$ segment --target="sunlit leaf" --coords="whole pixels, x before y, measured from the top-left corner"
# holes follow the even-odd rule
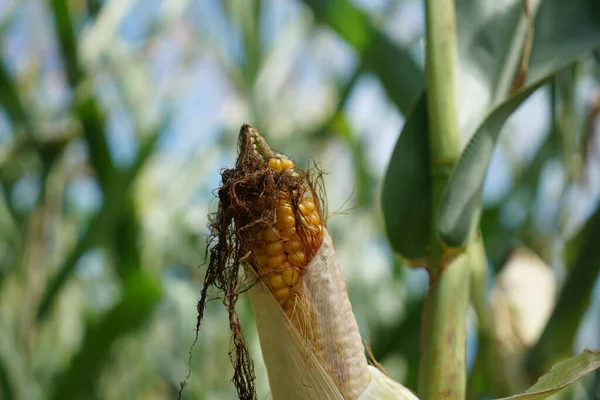
[[[451,177],[441,203],[438,230],[443,241],[449,246],[463,246],[468,240],[479,222],[481,210],[481,195],[486,172],[494,148],[502,128],[508,118],[524,100],[554,74],[580,58],[600,44],[600,3],[594,1],[584,0],[568,2],[560,2],[556,0],[546,0],[540,7],[536,20],[535,37],[525,89],[518,92],[493,110],[477,130],[464,151]]]
[[[457,31],[459,48],[458,89],[458,110],[461,132],[468,137],[486,117],[491,109],[498,105],[509,95],[519,68],[520,62],[523,58],[523,47],[526,42],[529,25],[523,9],[523,0],[505,0],[500,4],[496,1],[483,1],[457,0]],[[543,0],[527,0],[531,14],[535,15]]]
[[[463,246],[469,239],[477,228],[481,211],[481,200],[484,181],[488,165],[501,130],[509,116],[517,109],[525,99],[545,82],[541,82],[516,95],[496,109],[492,113],[474,135],[463,152],[448,183],[447,189],[442,197],[440,211],[438,230],[443,241],[448,245],[456,247]]]
[[[501,399],[499,400],[522,400],[543,399],[566,388],[566,387],[592,372],[600,368],[600,351],[585,350],[582,354],[556,364],[547,374],[543,376],[529,389],[525,393]]]
[[[492,105],[505,97],[512,83],[514,71],[518,63],[523,40],[516,32],[524,32],[526,28],[525,22],[521,20],[522,8],[520,0],[506,1],[500,7],[495,1],[476,2],[457,0],[456,5],[457,31],[459,50],[458,84],[459,90],[458,109],[460,126],[463,132],[473,129]],[[426,97],[422,96],[414,110],[409,116],[397,142],[384,181],[382,201],[387,233],[394,250],[405,258],[419,262],[426,259],[431,229],[431,206],[432,198],[429,167],[428,115]]]
[[[600,28],[597,3],[589,0],[566,2],[547,0],[530,4],[532,12],[536,10],[534,42],[530,56],[527,77],[523,88],[507,99],[519,64],[527,29],[521,1],[513,0],[499,4],[493,1],[479,2],[457,1],[457,31],[459,42],[459,120],[463,136],[470,137],[475,130],[480,137],[472,139],[472,143],[463,156],[462,166],[455,171],[451,182],[440,212],[439,232],[446,243],[456,246],[464,245],[477,223],[481,208],[481,190],[490,157],[500,130],[508,117],[544,80],[579,58],[599,44]],[[385,180],[382,199],[387,231],[394,249],[406,258],[420,260],[427,258],[427,242],[430,237],[422,232],[431,232],[430,210],[424,205],[431,205],[431,188],[429,178],[427,115],[427,104],[419,104],[408,118],[395,149]],[[412,157],[410,170],[399,158]],[[391,232],[402,228],[406,233]]]

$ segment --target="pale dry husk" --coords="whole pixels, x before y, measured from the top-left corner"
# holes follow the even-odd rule
[[[261,283],[256,285],[249,291],[264,360],[267,368],[271,393],[274,400],[329,399],[417,399],[409,390],[386,376],[374,367],[368,365],[358,327],[347,296],[346,287],[329,234],[325,231],[323,244],[306,268],[306,272],[301,279],[300,300],[291,318],[288,318],[265,285]]]

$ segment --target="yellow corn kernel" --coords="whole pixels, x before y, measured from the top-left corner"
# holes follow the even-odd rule
[[[304,203],[300,203],[298,207],[301,215],[308,215],[312,212]]]
[[[295,237],[291,237],[290,240],[284,243],[284,251],[290,254],[300,251],[304,248],[303,247],[302,243],[296,235]]]
[[[288,202],[284,201],[283,204],[281,201],[277,207],[277,215],[280,216],[289,215],[293,215],[293,211],[291,206]]]
[[[308,230],[312,232],[314,236],[321,236],[323,232],[323,227],[321,224],[317,224],[315,225],[311,225],[307,227]]]
[[[256,258],[257,264],[261,267],[266,268],[268,265],[268,256],[264,255],[257,255]]]
[[[314,213],[311,213],[308,220],[310,225],[319,225],[321,221],[320,222],[320,217],[316,212],[312,212]]]
[[[294,286],[298,281],[299,277],[299,273],[294,269],[287,269],[286,271],[285,269],[281,275],[283,283],[288,286]]]
[[[278,242],[269,242],[266,246],[266,254],[269,256],[273,256],[278,254],[282,254],[284,251],[283,246],[281,241],[276,241]]]
[[[279,255],[269,256],[268,259],[268,267],[272,269],[280,268],[286,259],[286,255],[284,254],[277,254]]]
[[[266,241],[269,242],[275,242],[280,240],[280,235],[279,230],[275,227],[268,227],[264,232],[264,236]]]
[[[284,229],[294,227],[295,225],[295,220],[294,216],[290,214],[291,215],[278,215],[277,221],[277,225],[278,225],[284,228]]]
[[[269,285],[272,290],[276,290],[289,286],[284,283],[283,275],[274,273],[274,274],[270,275],[269,278]]]
[[[291,317],[294,311],[295,305],[292,301],[287,301],[284,306],[284,311],[288,317]]]
[[[310,233],[307,237],[307,245],[312,248],[317,248],[322,238],[323,233],[323,229],[321,225],[312,225],[307,228],[310,232]]]
[[[304,208],[307,210],[307,213],[312,211],[315,210],[316,207],[313,199],[311,198],[313,197],[307,197],[303,199],[299,206],[301,210]]]
[[[266,245],[267,243],[261,240],[262,241],[257,241],[255,244],[254,252],[257,254],[264,254],[266,249]]]
[[[268,166],[270,167],[277,172],[281,172],[283,168],[282,167],[282,162],[280,159],[276,158],[271,158],[268,162]]]
[[[296,234],[296,230],[294,226],[284,230],[281,230],[281,236],[284,238],[288,239],[295,235]]]
[[[306,256],[304,252],[302,251],[297,251],[289,254],[287,258],[290,263],[294,265],[301,266],[305,264],[306,260]]]
[[[282,273],[285,271],[293,269],[294,268],[287,260],[285,261],[284,261],[278,269],[278,272],[279,270],[281,274]]]
[[[283,288],[275,290],[273,293],[274,297],[281,302],[287,300],[290,294],[290,288],[288,287],[283,287]]]
[[[284,158],[281,161],[283,170],[290,170],[294,169],[295,165],[294,164],[290,159]]]

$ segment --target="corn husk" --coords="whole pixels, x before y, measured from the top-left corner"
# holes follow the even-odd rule
[[[250,291],[250,297],[257,328],[264,361],[267,369],[272,398],[276,400],[286,398],[291,400],[310,399],[344,399],[332,378],[309,348],[298,332],[291,324],[289,320],[266,286],[261,283],[254,286]]]
[[[418,400],[417,396],[408,389],[381,372],[380,370],[373,366],[369,366],[369,370],[371,375],[371,380],[368,386],[360,395],[357,400]]]
[[[417,399],[410,391],[392,380],[368,364],[363,345],[347,294],[346,287],[329,234],[325,231],[323,244],[308,265],[299,283],[301,300],[289,319],[265,285],[260,283],[251,288],[250,297],[259,335],[260,344],[267,370],[273,400],[331,399]]]

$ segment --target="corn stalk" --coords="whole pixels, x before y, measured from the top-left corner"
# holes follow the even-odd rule
[[[469,298],[469,268],[471,257],[468,250],[451,259],[443,247],[437,235],[437,230],[431,231],[429,265],[430,283],[424,306],[421,330],[421,353],[419,373],[419,396],[423,399],[464,398],[466,390],[466,367],[465,363],[466,335],[466,314]],[[426,77],[428,92],[429,148],[432,197],[431,220],[436,221],[440,201],[453,167],[460,154],[460,146],[456,107],[456,81],[457,53],[454,0],[426,0]]]

